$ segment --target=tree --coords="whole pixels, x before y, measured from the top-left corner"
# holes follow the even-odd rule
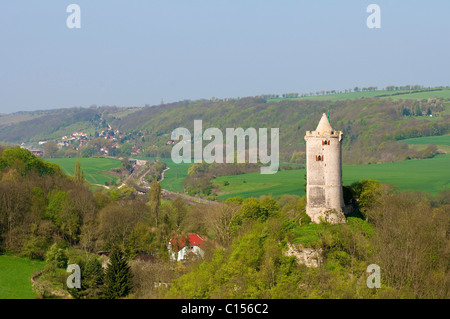
[[[106,270],[105,277],[104,294],[107,299],[115,299],[125,297],[131,292],[132,286],[132,276],[131,269],[127,262],[121,249],[117,246],[113,249],[108,266]]]
[[[57,227],[58,227],[61,234],[67,240],[71,243],[76,242],[78,238],[81,221],[79,214],[74,205],[67,192],[60,191],[49,194],[49,203],[45,214],[48,219],[52,220]]]
[[[133,258],[137,255],[142,252],[148,252],[149,250],[150,244],[152,240],[152,235],[151,231],[150,226],[142,222],[137,224],[126,239],[125,242],[125,253],[129,258]]]
[[[132,145],[128,143],[124,143],[120,149],[120,152],[125,155],[131,155],[132,149]]]
[[[419,105],[417,105],[416,108],[415,115],[417,116],[421,116],[422,114],[422,113],[421,109]]]
[[[74,181],[77,183],[84,183],[85,179],[84,174],[84,170],[81,169],[81,165],[80,161],[77,161],[76,164],[74,174]]]
[[[375,180],[362,180],[357,182],[356,182],[351,185],[351,189],[355,194],[355,195],[359,200],[358,205],[360,210],[365,216],[367,221],[367,213],[368,209],[378,204],[377,200],[382,187],[382,185],[379,181]]]
[[[56,243],[54,243],[47,252],[46,255],[46,261],[47,265],[56,266],[54,267],[61,268],[65,268],[67,265],[68,258],[64,250],[58,247]]]
[[[149,194],[150,198],[150,204],[151,210],[155,217],[156,223],[156,228],[158,225],[158,220],[161,202],[161,186],[158,182],[156,178],[152,180],[152,182]]]
[[[68,289],[69,293],[71,294],[74,299],[95,299],[103,297],[103,290],[104,272],[101,264],[96,257],[89,257],[87,260],[80,258],[74,262],[80,266],[81,276],[81,287],[79,288]]]
[[[55,155],[59,149],[58,145],[54,142],[47,142],[44,147],[44,153],[46,157],[50,157],[51,158],[55,157]]]
[[[235,202],[228,201],[219,208],[213,210],[213,216],[209,219],[211,227],[216,235],[216,240],[222,245],[226,247],[230,245],[232,240],[231,233],[231,221],[234,215],[238,212],[240,208],[240,204]]]

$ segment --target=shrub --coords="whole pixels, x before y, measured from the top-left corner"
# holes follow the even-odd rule
[[[45,260],[48,266],[49,265],[56,266],[56,267],[61,268],[66,268],[67,264],[68,258],[64,250],[58,247],[56,243],[54,243],[47,252],[45,256]]]

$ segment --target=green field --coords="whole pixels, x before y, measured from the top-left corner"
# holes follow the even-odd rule
[[[164,180],[162,183],[162,187],[167,190],[174,192],[183,192],[183,188],[182,184],[183,180],[187,175],[187,172],[191,164],[183,163],[179,164],[175,164],[170,158],[161,158],[139,157],[135,157],[138,159],[154,161],[155,160],[159,160],[165,162],[170,169],[166,171]]]
[[[80,161],[82,170],[84,170],[86,180],[90,183],[93,184],[105,185],[105,181],[106,182],[118,181],[118,177],[115,176],[110,173],[110,170],[114,168],[118,168],[122,166],[121,161],[116,159],[102,158],[59,158],[55,159],[46,159],[46,161],[57,164],[62,167],[63,171],[68,175],[73,176],[77,160]]]
[[[36,297],[36,295],[32,290],[32,284],[30,280],[33,274],[44,268],[45,262],[10,256],[0,255],[0,299],[32,299]]]
[[[392,91],[382,90],[363,92],[359,92],[341,93],[325,95],[312,96],[292,98],[281,98],[267,99],[270,101],[295,100],[305,100],[334,101],[338,101],[350,99],[371,98],[384,95],[390,95],[382,98],[392,98],[393,100],[408,99],[415,99],[413,100],[422,99],[435,98],[450,99],[450,88],[446,88],[438,91],[428,91],[413,93],[408,93],[411,91]],[[394,94],[398,93],[406,93],[402,94],[395,95]]]
[[[343,166],[343,184],[349,184],[362,179],[374,179],[384,183],[393,184],[404,190],[416,190],[436,194],[442,190],[450,188],[450,154],[442,154],[430,159],[412,160],[389,163],[366,165],[351,165]],[[292,170],[280,171],[273,175],[265,175],[258,173],[219,177],[212,181],[218,189],[219,200],[224,200],[230,197],[241,196],[245,198],[250,197],[258,197],[264,195],[280,196],[284,194],[294,194],[302,196],[304,192],[304,179],[305,169],[301,170]],[[85,171],[85,175],[88,181],[94,184],[104,184],[104,181],[112,181],[115,177],[108,174],[109,168],[120,167],[121,163],[117,160],[102,158],[82,158],[80,159],[54,159],[48,160],[62,166],[66,173],[73,174],[76,161],[80,160],[82,167]],[[165,173],[165,178],[162,184],[163,188],[175,192],[183,192],[182,182],[187,175],[188,168],[192,164],[175,164],[170,158],[160,159],[164,161],[170,169]],[[450,136],[443,136],[427,137],[404,140],[419,145],[426,145],[430,143],[440,143],[437,145],[448,145]],[[149,160],[155,160],[155,158],[139,158]],[[228,181],[229,185],[224,186],[224,181]]]
[[[343,166],[343,183],[347,185],[359,180],[366,179],[374,179],[386,184],[393,184],[403,190],[415,190],[437,194],[440,190],[450,189],[450,155],[444,154],[430,159],[411,160],[389,163],[366,165],[351,165]],[[285,194],[293,194],[301,196],[304,194],[304,178],[305,170],[281,171],[272,175],[263,175],[259,173],[255,173],[231,176],[223,176],[214,180],[215,185],[220,186],[219,199],[223,200],[231,197],[240,196],[245,198],[250,197],[258,197],[262,195],[268,195],[277,196]],[[229,181],[229,186],[223,186],[224,181]]]
[[[420,151],[426,148],[430,145],[436,145],[438,149],[438,150],[442,151],[446,153],[450,153],[450,135],[446,135],[442,136],[435,136],[423,137],[413,138],[402,140],[402,142],[404,142],[410,145],[410,147],[416,150]]]
[[[413,138],[402,140],[404,142],[408,144],[417,145],[425,145],[429,144],[442,145],[450,146],[450,135],[444,135],[442,136],[431,136],[423,137]]]

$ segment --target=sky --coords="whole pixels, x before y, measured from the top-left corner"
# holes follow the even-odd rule
[[[93,105],[141,106],[172,102],[188,99],[230,98],[271,94],[315,92],[319,90],[342,90],[355,87],[417,84],[427,86],[450,86],[450,1],[446,0],[339,0],[93,0],[0,1],[0,113]],[[378,4],[381,10],[381,28],[368,28],[366,22],[370,14],[366,10],[370,4]],[[68,28],[66,21],[71,14],[65,11],[71,3],[80,6],[80,28]]]

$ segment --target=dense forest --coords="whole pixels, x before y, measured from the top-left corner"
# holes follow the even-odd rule
[[[180,199],[163,199],[155,177],[150,195],[139,195],[134,190],[91,192],[84,180],[82,167],[78,165],[73,177],[64,176],[60,168],[33,156],[29,151],[18,148],[0,149],[0,248],[2,252],[46,261],[46,267],[33,286],[41,297],[54,297],[54,290],[58,289],[74,298],[118,298],[126,296],[136,298],[449,298],[449,228],[450,192],[444,190],[436,197],[420,193],[401,192],[392,186],[366,180],[345,187],[345,201],[355,203],[355,210],[347,218],[347,223],[339,225],[311,224],[305,212],[305,198],[291,195],[274,198],[268,196],[260,198],[232,198],[223,203],[207,205],[184,202]],[[205,239],[205,257],[178,262],[170,260],[167,245],[170,239],[190,234],[195,233]],[[308,267],[285,253],[290,247],[315,249],[322,255],[319,267]],[[66,289],[65,284],[68,274],[64,268],[73,262],[81,266],[83,284],[80,289]],[[366,283],[366,267],[374,263],[381,267],[382,289],[368,289]],[[111,253],[110,258],[104,257],[105,252]]]
[[[222,130],[229,128],[280,128],[280,161],[303,164],[305,155],[305,132],[316,128],[322,113],[329,112],[331,125],[335,129],[344,131],[344,164],[360,164],[388,162],[414,158],[424,158],[433,156],[438,150],[432,147],[419,151],[408,147],[401,139],[423,136],[431,136],[448,134],[450,130],[450,115],[444,110],[448,102],[440,99],[416,100],[395,100],[383,98],[366,98],[338,101],[289,100],[273,101],[260,97],[250,97],[238,99],[185,101],[140,108],[94,107],[86,109],[80,108],[44,112],[31,119],[5,124],[0,123],[0,134],[2,142],[19,143],[32,139],[36,142],[40,139],[56,140],[65,134],[82,129],[89,133],[90,142],[77,153],[72,150],[67,150],[67,156],[94,156],[100,148],[108,149],[111,155],[130,154],[133,149],[139,149],[142,156],[155,157],[170,157],[172,146],[166,144],[171,138],[171,132],[178,127],[184,127],[193,132],[194,120],[202,119],[204,128],[216,127]],[[109,129],[108,125],[124,133],[123,137],[114,142],[97,137],[100,132]],[[120,148],[112,147],[116,142],[120,142]]]

